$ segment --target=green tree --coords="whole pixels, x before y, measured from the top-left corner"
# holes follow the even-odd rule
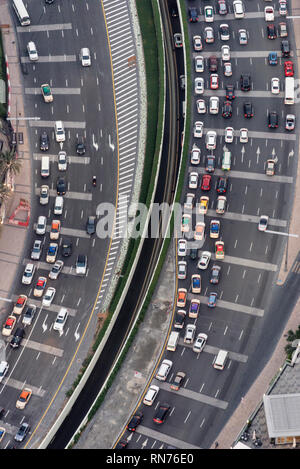
[[[21,162],[16,158],[16,154],[14,150],[8,150],[6,151],[1,153],[0,156],[0,173],[3,177],[4,178],[9,171],[12,175],[18,175],[21,169]]]
[[[0,183],[0,205],[1,205],[6,201],[7,201],[10,196],[11,196],[11,191],[7,186],[2,183]]]

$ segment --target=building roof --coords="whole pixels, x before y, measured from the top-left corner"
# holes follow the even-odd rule
[[[264,395],[263,400],[268,432],[270,438],[283,437],[293,437],[300,436],[300,393],[295,394]]]

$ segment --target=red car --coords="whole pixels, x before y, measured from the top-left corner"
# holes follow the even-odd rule
[[[204,191],[209,191],[211,187],[211,175],[205,174],[202,176],[201,185],[201,189]]]
[[[284,69],[286,78],[287,77],[292,77],[294,76],[294,72],[293,63],[292,61],[286,61],[284,64]]]

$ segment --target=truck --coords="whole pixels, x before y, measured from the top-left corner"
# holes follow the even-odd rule
[[[285,80],[285,97],[284,102],[287,106],[288,105],[294,104],[294,77],[286,77]]]

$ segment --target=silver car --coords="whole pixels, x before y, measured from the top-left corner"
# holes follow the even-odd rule
[[[60,260],[57,260],[49,273],[49,278],[53,280],[56,280],[61,272],[63,268],[64,264],[64,262]]]
[[[33,304],[31,304],[27,307],[22,319],[22,324],[25,325],[31,325],[32,322],[36,312],[36,306]]]
[[[35,240],[33,246],[33,247],[31,251],[31,259],[34,260],[39,260],[41,255],[42,249],[42,241],[40,240]]]

